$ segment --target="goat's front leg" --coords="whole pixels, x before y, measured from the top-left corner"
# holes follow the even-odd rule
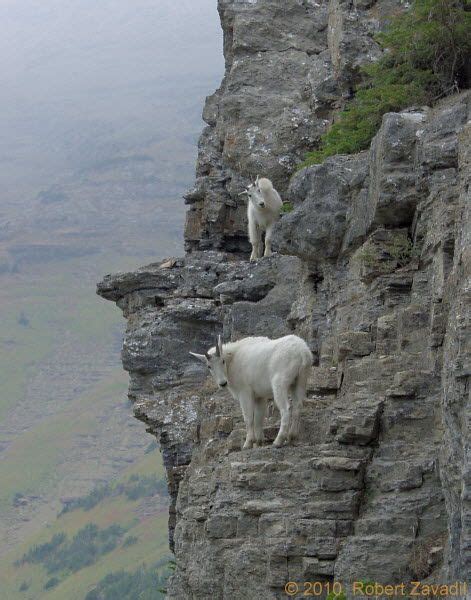
[[[249,220],[249,238],[252,245],[252,251],[250,261],[254,261],[261,257],[261,247],[262,243],[261,236],[261,231],[259,227],[255,221]]]
[[[265,237],[265,247],[264,256],[267,257],[272,255],[271,242],[273,233],[274,225],[276,224],[272,224],[267,227]]]
[[[242,449],[251,449],[256,440],[254,425],[254,397],[248,393],[244,393],[239,396],[239,400],[241,407],[246,427],[246,439]]]
[[[263,445],[264,441],[264,436],[263,427],[266,411],[266,399],[256,399],[254,407],[254,423],[255,443],[255,447]]]

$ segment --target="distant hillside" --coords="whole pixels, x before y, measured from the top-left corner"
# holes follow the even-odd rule
[[[160,259],[181,252],[184,211],[182,196],[192,180],[203,98],[216,84],[222,71],[221,40],[215,3],[211,0],[196,3],[148,0],[85,2],[77,0],[7,0],[0,5],[0,62],[3,83],[0,101],[0,311],[2,317],[0,331],[0,481],[0,556],[17,556],[19,543],[31,544],[50,537],[51,531],[77,519],[78,511],[57,519],[66,497],[85,497],[90,491],[120,477],[123,472],[144,460],[146,477],[161,467],[159,452],[152,454],[153,465],[145,454],[150,442],[142,426],[134,425],[126,395],[126,375],[121,372],[118,358],[122,320],[119,311],[110,313],[95,295],[95,282],[106,272]],[[146,560],[151,565],[167,553],[166,515],[140,527],[146,534],[131,532],[139,541],[128,548],[121,562],[113,561],[114,551],[87,580],[91,584],[126,566],[124,558],[131,555],[134,571]],[[32,574],[30,592],[18,593],[22,581],[3,572],[13,598],[42,598],[46,593]],[[44,597],[71,597],[53,585]],[[114,514],[115,523],[130,519],[125,506]],[[162,509],[160,504],[144,508],[149,515]],[[99,517],[91,514],[86,517],[104,527]],[[90,587],[79,587],[75,581],[69,585],[85,593]],[[128,500],[109,500],[112,506]]]
[[[120,595],[114,590],[113,600],[127,599],[125,593],[127,580],[137,584],[133,577],[141,580],[141,587],[145,587],[154,599],[163,597],[153,584],[156,580],[163,588],[170,558],[168,549],[166,525],[167,515],[165,495],[145,484],[152,481],[165,483],[158,450],[154,450],[125,471],[114,488],[125,488],[125,492],[106,495],[93,505],[86,508],[77,508],[64,514],[32,536],[28,536],[11,552],[3,557],[0,569],[0,584],[2,592],[2,600],[81,600],[93,598],[93,591],[98,588],[101,594],[113,589],[113,582],[120,580]]]

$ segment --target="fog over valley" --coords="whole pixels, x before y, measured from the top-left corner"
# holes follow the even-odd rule
[[[132,417],[132,408],[126,396],[127,380],[119,359],[124,323],[120,314],[95,295],[96,282],[107,272],[129,269],[183,252],[184,194],[193,181],[198,137],[204,125],[201,116],[204,98],[218,87],[223,71],[222,40],[216,0],[5,0],[0,3],[0,297],[0,483],[0,586],[7,599],[46,598],[53,587],[61,598],[81,597],[107,573],[122,569],[124,556],[134,568],[167,560],[167,495],[160,453],[143,426]],[[90,522],[102,529],[119,524],[97,571],[93,565],[53,581],[47,566],[30,565],[21,558],[35,545],[48,542],[53,534],[65,535],[61,553],[65,558],[68,541]],[[133,540],[123,548],[124,534]]]
[[[77,0],[39,2],[20,0],[3,2],[0,8],[0,57],[3,83],[0,95],[0,125],[2,132],[0,147],[0,206],[4,219],[15,220],[22,217],[16,209],[31,210],[42,191],[41,213],[46,203],[71,196],[70,184],[81,186],[100,185],[99,197],[103,195],[103,178],[110,178],[127,188],[119,191],[113,202],[121,204],[120,193],[131,194],[132,203],[143,202],[141,195],[128,187],[133,176],[138,186],[143,186],[142,179],[155,184],[150,194],[166,200],[173,199],[191,178],[196,139],[201,127],[200,115],[203,97],[216,86],[222,69],[221,43],[216,9],[214,0],[187,1],[155,0],[85,2]],[[59,211],[72,213],[66,221],[67,226],[75,225],[75,208],[66,204]],[[56,207],[46,209],[50,219],[56,219]],[[73,204],[81,203],[88,210],[86,198],[74,198]],[[175,207],[181,219],[182,204]],[[52,223],[42,222],[42,227],[50,228]],[[145,186],[142,196],[150,192]]]

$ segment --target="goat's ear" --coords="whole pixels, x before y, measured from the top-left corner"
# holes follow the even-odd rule
[[[224,352],[224,358],[225,362],[227,365],[230,364],[234,354],[232,351],[226,349]]]
[[[189,354],[199,361],[207,365],[208,361],[206,356],[204,355],[191,352],[189,352]]]

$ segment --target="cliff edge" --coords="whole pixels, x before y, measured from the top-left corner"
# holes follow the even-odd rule
[[[470,436],[471,313],[470,94],[464,93],[446,99],[432,109],[425,106],[387,115],[369,150],[353,156],[337,156],[292,175],[296,163],[325,130],[333,113],[347,98],[359,64],[373,59],[379,51],[372,36],[398,2],[235,1],[219,0],[225,39],[226,73],[221,89],[207,101],[204,114],[207,125],[200,141],[196,186],[187,196],[186,257],[151,265],[134,272],[106,276],[97,293],[118,304],[128,322],[122,353],[136,415],[160,441],[171,494],[169,531],[177,565],[167,596],[172,599],[287,598],[283,588],[288,581],[325,583],[371,580],[385,583],[469,581],[471,575]],[[206,350],[220,332],[226,340],[260,334],[276,337],[292,331],[306,339],[316,357],[299,442],[295,447],[241,450],[244,428],[239,406],[223,391],[218,391],[187,352]],[[247,263],[244,207],[236,194],[257,173],[271,176],[295,208],[278,223],[275,235],[277,254],[253,264]],[[264,434],[273,441],[278,415],[271,406]]]

